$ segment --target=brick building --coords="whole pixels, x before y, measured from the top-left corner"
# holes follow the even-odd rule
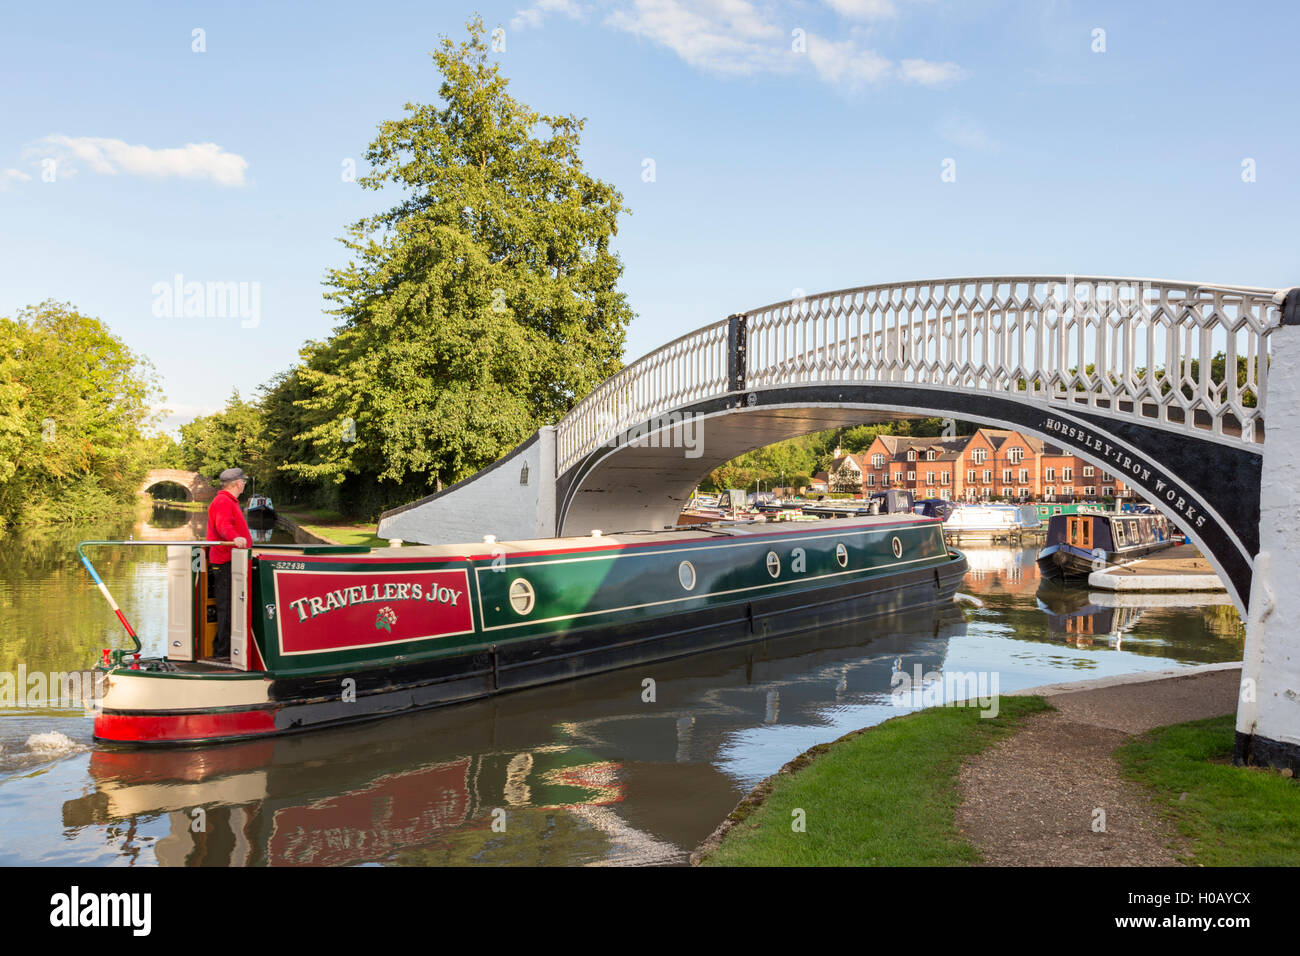
[[[938,497],[959,500],[1010,498],[1053,499],[1123,497],[1132,493],[1115,477],[1054,445],[1013,430],[981,428],[974,435],[932,438],[879,435],[863,454],[843,453],[839,448],[827,472],[830,491],[871,493],[893,487],[910,490],[916,498]]]

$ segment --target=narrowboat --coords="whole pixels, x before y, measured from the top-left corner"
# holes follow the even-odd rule
[[[276,514],[271,498],[260,494],[250,496],[246,510],[246,517],[251,527],[255,523],[262,524],[275,522]]]
[[[509,542],[403,547],[256,546],[233,551],[231,657],[224,661],[211,658],[216,629],[206,573],[207,547],[224,542],[124,542],[167,547],[169,592],[165,653],[147,654],[82,550],[98,541],[79,544],[83,563],[136,644],[134,652],[104,650],[94,732],[95,740],[128,745],[187,745],[258,738],[389,715],[950,601],[967,569],[965,555],[946,546],[941,523],[908,512],[780,526],[758,523]]]
[[[1066,514],[1076,514],[1082,511],[1096,510],[1099,505],[1083,502],[1040,502],[1035,505],[1041,521],[1046,523],[1053,515]]]
[[[955,503],[944,523],[945,530],[954,536],[985,537],[1001,536],[1035,531],[1041,528],[1038,511],[1034,505]]]
[[[1140,514],[1105,512],[1098,510],[1051,516],[1049,520],[1046,542],[1037,559],[1042,576],[1046,578],[1087,578],[1092,572],[1120,562],[1135,559],[1169,547],[1175,543],[1164,516],[1156,513]]]

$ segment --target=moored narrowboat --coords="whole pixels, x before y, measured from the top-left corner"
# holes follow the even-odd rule
[[[995,503],[958,503],[953,505],[945,520],[945,530],[954,536],[985,537],[998,537],[1036,531],[1042,527],[1036,506]]]
[[[1038,563],[1042,575],[1047,578],[1087,578],[1092,572],[1125,561],[1132,560],[1169,547],[1174,543],[1166,518],[1158,513],[1142,514],[1116,513],[1097,510],[1057,515],[1050,517],[1045,547],[1039,552]]]
[[[207,606],[206,542],[168,543],[169,613],[165,654],[106,650],[94,734],[98,741],[135,745],[193,744],[257,738],[391,715],[951,600],[967,568],[964,555],[945,546],[940,522],[909,514],[891,514],[777,527],[756,523],[679,530],[466,545],[371,548],[257,546],[233,552],[231,658],[210,658],[215,632]],[[134,633],[104,590],[133,639]]]
[[[274,524],[276,517],[274,506],[271,498],[264,495],[257,494],[250,497],[246,509],[246,516],[250,526],[255,523],[269,523]]]

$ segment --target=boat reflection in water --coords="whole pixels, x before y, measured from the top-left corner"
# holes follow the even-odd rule
[[[1231,599],[1223,592],[1199,592],[1177,593],[1146,592],[1126,593],[1100,591],[1066,590],[1046,582],[1037,592],[1038,605],[1046,613],[1048,639],[1060,640],[1077,647],[1110,647],[1116,650],[1123,650],[1123,640],[1152,609],[1190,609],[1198,607],[1225,606],[1231,608]]]
[[[950,605],[762,642],[367,724],[206,749],[170,750],[96,750],[89,759],[94,791],[62,804],[65,828],[100,828],[122,855],[165,865],[304,865],[494,863],[680,863],[755,781],[728,768],[737,737],[779,724],[809,737],[793,751],[761,754],[759,776],[772,772],[808,745],[902,712],[891,699],[891,677],[898,668],[941,672],[950,639],[966,632],[961,610]]]

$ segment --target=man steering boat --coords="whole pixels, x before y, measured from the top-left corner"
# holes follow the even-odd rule
[[[238,500],[247,485],[247,477],[241,468],[233,467],[220,473],[221,489],[209,505],[206,535],[207,540],[233,541],[237,548],[247,548],[251,534]],[[217,610],[217,632],[214,643],[213,658],[229,661],[230,651],[232,589],[231,584],[231,548],[227,546],[211,546],[208,557],[208,589],[215,602]]]

